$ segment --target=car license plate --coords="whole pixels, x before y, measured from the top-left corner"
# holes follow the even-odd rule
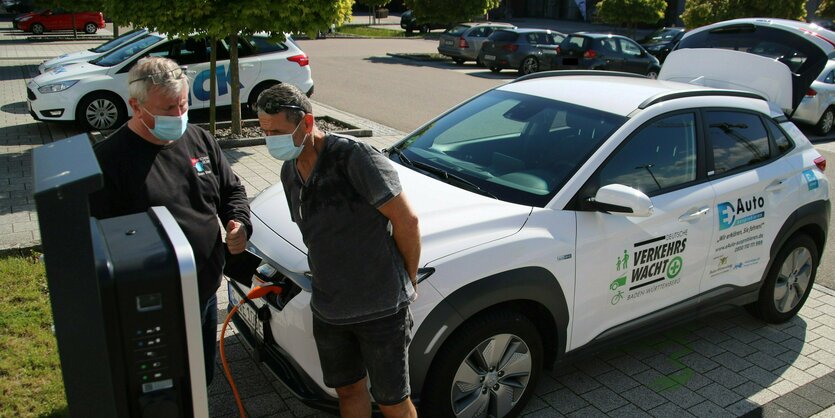
[[[251,306],[245,303],[238,307],[237,313],[254,333],[259,341],[263,341],[264,337],[264,326],[258,318],[257,313]],[[230,300],[234,306],[241,300],[230,287],[229,291],[230,295]]]
[[[451,40],[446,40],[445,39],[444,44],[448,46],[451,46],[455,43]]]
[[[496,58],[496,56],[494,55],[484,55],[484,59],[489,60],[495,60]]]

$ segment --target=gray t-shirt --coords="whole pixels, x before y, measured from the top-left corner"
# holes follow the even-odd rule
[[[321,320],[335,324],[358,323],[391,315],[409,304],[415,294],[401,255],[391,234],[389,220],[377,209],[402,192],[398,176],[388,159],[370,146],[351,138],[330,134],[325,137],[325,145],[306,183],[302,183],[294,161],[285,163],[281,171],[281,177],[293,221],[298,225],[308,250],[308,258],[312,275],[312,312]]]

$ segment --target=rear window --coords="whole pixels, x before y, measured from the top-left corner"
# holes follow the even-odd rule
[[[498,30],[492,34],[489,38],[491,41],[498,42],[512,42],[516,40],[518,36],[518,33],[510,31],[504,30]]]
[[[251,43],[253,48],[254,54],[263,54],[275,52],[282,52],[287,50],[288,48],[283,42],[272,41],[266,37],[256,36],[252,38]]]
[[[570,35],[562,41],[561,45],[561,49],[585,49],[589,38],[582,36]]]
[[[447,34],[455,36],[459,36],[463,34],[466,30],[470,28],[470,26],[464,25],[457,25],[447,31]]]

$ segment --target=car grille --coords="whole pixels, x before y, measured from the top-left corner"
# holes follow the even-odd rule
[[[35,94],[31,89],[27,87],[27,98],[30,100],[35,100],[37,99]]]

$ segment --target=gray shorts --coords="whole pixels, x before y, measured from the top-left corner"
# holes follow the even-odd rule
[[[408,306],[394,314],[386,317],[356,324],[334,325],[313,317],[313,331],[321,363],[325,385],[332,388],[343,387],[357,382],[366,376],[366,369],[371,383],[371,393],[378,404],[385,405],[396,405],[410,396],[408,369],[408,347],[411,340],[410,331],[414,323]]]

